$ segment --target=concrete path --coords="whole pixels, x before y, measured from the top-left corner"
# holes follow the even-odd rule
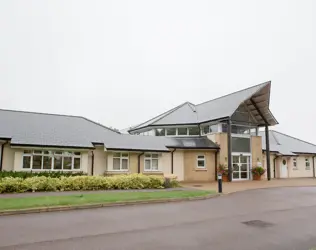
[[[299,187],[316,186],[316,178],[292,178],[290,179],[273,179],[270,181],[265,180],[257,181],[243,181],[227,182],[223,182],[223,193],[229,193],[247,190],[256,189],[266,188],[279,187]],[[217,182],[212,182],[210,183],[188,183],[182,184],[183,187],[200,189],[203,190],[218,190],[218,186]]]
[[[63,212],[58,212],[0,217],[0,249],[34,250],[45,249],[49,250],[64,249],[98,249],[159,250],[164,249],[173,250],[177,249],[186,250],[212,249],[221,250],[225,249],[260,250],[295,250],[308,250],[316,246],[316,187],[298,187],[294,188],[278,188],[251,190],[243,192],[239,192],[208,200],[189,202],[108,208]]]

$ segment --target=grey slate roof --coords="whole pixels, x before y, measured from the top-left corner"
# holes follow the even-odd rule
[[[277,152],[283,155],[285,155],[289,156],[293,155],[293,156],[300,153],[316,154],[316,145],[301,140],[282,133],[275,131],[271,130],[269,131],[270,151],[272,151]],[[260,131],[260,136],[262,136],[262,145],[264,151],[266,149],[265,138],[265,132]]]
[[[230,117],[235,113],[239,106],[245,102],[250,109],[254,116],[258,119],[258,123],[264,124],[264,122],[250,101],[250,97],[256,102],[259,109],[264,115],[271,125],[277,124],[276,120],[273,116],[269,109],[269,105],[271,82],[266,82],[219,98],[196,105],[189,102],[186,102],[158,116],[138,125],[131,128],[130,131],[137,130],[148,126],[194,124],[199,124],[201,123],[220,119]]]
[[[104,126],[82,117],[28,112],[5,110],[0,110],[0,139],[7,139],[11,140],[11,145],[38,146],[84,148],[94,148],[94,144],[102,144],[108,149],[116,149],[154,151],[170,151],[166,146],[175,147],[189,147],[193,146],[205,148],[215,148],[218,146],[205,138],[176,138],[166,137],[144,136],[123,135]]]

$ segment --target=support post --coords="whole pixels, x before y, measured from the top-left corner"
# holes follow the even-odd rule
[[[313,176],[315,179],[315,154],[312,159],[313,159]]]
[[[271,173],[270,168],[271,170],[270,157],[270,151],[269,134],[269,127],[267,123],[265,126],[265,133],[266,149],[266,153],[267,169],[267,178],[269,182],[271,179]]]
[[[231,137],[231,120],[229,117],[229,120],[227,122],[227,145],[228,149],[227,151],[228,167],[228,179],[231,183],[232,179],[232,154]]]

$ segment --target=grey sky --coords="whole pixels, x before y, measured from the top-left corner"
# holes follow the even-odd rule
[[[14,0],[1,0],[0,5],[0,83],[1,87],[0,108],[42,112],[81,115],[105,124],[121,129],[144,121],[186,101],[190,101],[196,104],[253,85],[272,80],[271,110],[280,124],[275,129],[293,136],[316,143],[315,121],[316,117],[315,92],[316,26],[316,1],[275,1],[235,1],[187,1],[183,0],[153,1],[146,0],[140,1],[110,1],[54,0],[50,1]]]

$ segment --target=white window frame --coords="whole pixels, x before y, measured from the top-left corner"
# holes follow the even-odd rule
[[[159,154],[157,153],[145,153],[144,156],[144,172],[160,172],[159,165]],[[153,163],[152,165],[153,160],[157,160],[157,169],[153,169]],[[146,161],[150,161],[150,169],[146,169]],[[157,155],[157,157],[153,157],[153,155]]]
[[[115,152],[113,153],[112,166],[112,170],[110,171],[121,172],[128,172],[129,170],[129,153],[127,152]],[[120,169],[114,169],[114,159],[120,159]],[[122,166],[123,165],[122,162],[123,160],[127,160],[127,169],[123,169]],[[120,156],[115,156],[115,154],[120,154]],[[126,155],[128,156],[123,156],[123,154]]]
[[[305,170],[311,170],[310,165],[310,159],[309,158],[305,158]]]
[[[293,170],[298,170],[297,163],[297,159],[295,158],[293,158]]]
[[[74,153],[78,153],[78,152],[78,151],[68,151],[54,150],[50,150],[46,149],[48,150],[25,150],[22,156],[22,163],[21,170],[24,171],[47,171],[64,172],[82,171],[82,160],[81,156],[82,154],[80,151],[78,156]],[[33,157],[35,156],[41,156],[41,168],[39,169],[33,169]],[[54,165],[55,155],[62,157],[61,169],[54,169]],[[70,157],[72,158],[71,163],[71,168],[69,169],[63,169],[64,165],[64,157]],[[51,159],[51,167],[49,168],[44,169],[43,166],[44,161],[44,157],[50,157]],[[23,168],[24,157],[30,157],[30,168]],[[74,160],[76,159],[80,159],[80,167],[77,169],[74,168]],[[25,153],[25,151],[32,151],[29,153]],[[61,154],[56,154],[56,152],[61,152]],[[45,153],[43,152],[47,151],[50,153]],[[38,152],[36,151],[40,151],[40,153]]]
[[[204,154],[199,154],[198,156],[197,154],[196,161],[196,168],[199,169],[206,169],[206,158]],[[202,167],[201,165],[200,167],[198,163],[199,161],[203,161],[204,162],[204,166]],[[198,157],[203,157],[203,159],[202,159]]]

